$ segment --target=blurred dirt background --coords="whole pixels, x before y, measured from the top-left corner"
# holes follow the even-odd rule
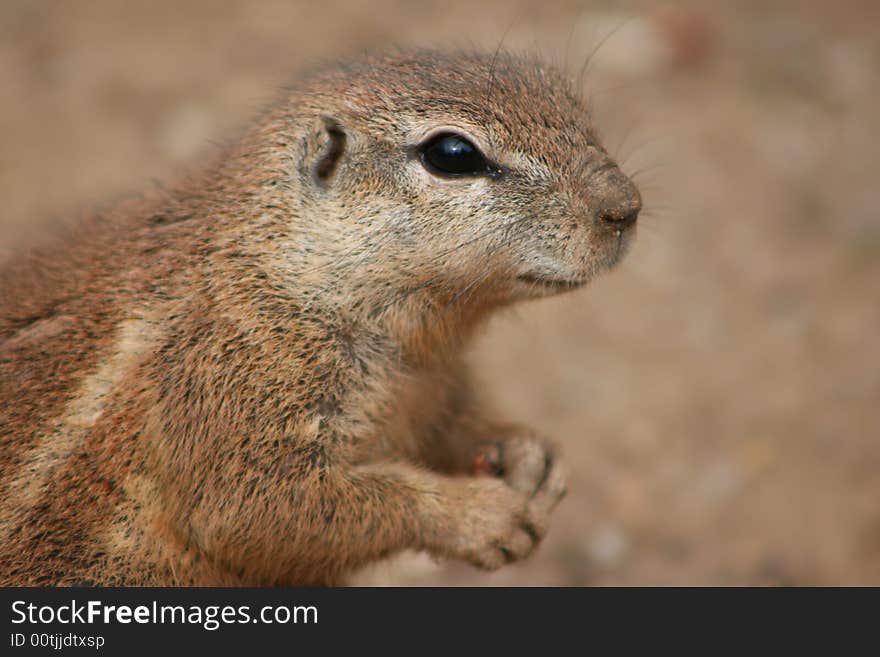
[[[877,120],[880,103],[880,3],[870,0],[681,3],[493,1],[153,2],[3,0],[0,4],[0,246],[7,246],[78,209],[97,207],[174,173],[234,133],[298,68],[391,45],[470,46],[535,50],[576,75],[593,51],[585,81],[606,143],[640,184],[648,204],[636,246],[623,266],[582,292],[525,306],[497,320],[473,351],[484,381],[501,410],[558,438],[567,454],[573,481],[548,538],[531,560],[491,575],[409,554],[360,575],[358,583],[568,585],[653,584],[880,584],[880,235]]]

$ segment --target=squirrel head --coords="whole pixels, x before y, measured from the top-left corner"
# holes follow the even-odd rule
[[[324,285],[321,293],[348,301],[374,299],[388,308],[405,301],[427,308],[490,308],[526,298],[546,296],[579,287],[620,260],[632,239],[641,205],[640,193],[599,142],[587,105],[564,74],[532,58],[504,53],[488,54],[416,51],[373,56],[306,76],[279,107],[270,134],[286,151],[276,166],[286,183],[274,189],[290,209],[289,228],[292,237],[283,248],[291,273],[302,284]]]

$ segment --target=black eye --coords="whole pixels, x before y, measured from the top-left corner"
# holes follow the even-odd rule
[[[497,169],[491,166],[476,146],[463,136],[453,133],[441,133],[432,138],[420,147],[421,160],[428,170],[436,174],[448,176],[467,176],[490,175],[497,173]]]

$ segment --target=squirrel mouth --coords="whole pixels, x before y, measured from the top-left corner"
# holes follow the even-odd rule
[[[560,279],[550,278],[536,274],[522,274],[516,277],[518,281],[535,286],[540,286],[551,289],[562,290],[574,289],[582,286],[586,281],[583,279]]]

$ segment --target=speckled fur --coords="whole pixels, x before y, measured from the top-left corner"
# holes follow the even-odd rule
[[[563,75],[527,57],[407,52],[371,57],[306,76],[214,161],[173,187],[126,202],[99,216],[83,218],[56,239],[6,261],[0,274],[0,584],[236,585],[333,584],[357,567],[409,547],[491,568],[527,555],[545,533],[550,513],[564,492],[564,474],[551,448],[527,430],[486,419],[458,354],[490,312],[518,300],[554,293],[567,287],[534,282],[546,278],[580,284],[617,261],[633,233],[610,220],[638,210],[638,193],[597,142],[588,112]],[[465,131],[504,169],[501,177],[440,180],[425,171],[414,152],[418,140],[438,125]],[[489,449],[499,463],[499,476],[473,476],[474,458]]]

